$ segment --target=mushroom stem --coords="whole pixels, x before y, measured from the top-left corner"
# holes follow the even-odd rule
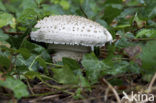
[[[94,51],[94,46],[91,46],[91,51]]]
[[[89,47],[80,46],[74,45],[64,45],[56,44],[58,45],[51,44],[49,47],[49,49],[51,49],[55,50],[55,53],[52,58],[53,62],[63,61],[62,60],[62,58],[65,57],[71,58],[76,60],[79,61],[81,60],[83,55],[88,52],[89,52],[91,48]]]
[[[56,51],[56,52],[52,58],[53,62],[63,61],[62,60],[62,58],[65,57],[71,58],[76,60],[79,61],[80,61],[82,57],[85,53],[79,52],[68,51],[64,50],[59,50],[61,51]]]

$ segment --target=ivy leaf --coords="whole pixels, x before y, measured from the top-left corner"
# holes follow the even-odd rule
[[[74,60],[69,58],[64,57],[62,60],[63,64],[68,66],[69,67],[73,70],[76,70],[80,68],[80,66],[77,62],[77,61]]]
[[[146,18],[149,19],[150,18],[151,19],[155,17],[156,15],[156,9],[155,4],[156,6],[156,1],[154,0],[144,0],[146,4],[147,5],[149,5],[145,7],[142,11],[144,16],[148,17]]]
[[[67,10],[71,7],[70,6],[69,2],[65,0],[61,0],[60,3],[60,4],[63,8],[63,9]]]
[[[83,57],[82,62],[81,62],[86,72],[86,74],[88,79],[91,83],[92,84],[97,83],[99,78],[105,74],[106,74],[106,72],[109,67],[103,62],[98,60],[94,53],[90,53],[92,54],[87,54],[84,56]]]
[[[5,67],[8,68],[9,68],[10,64],[10,59],[6,56],[0,55],[0,65]]]
[[[13,28],[15,28],[16,24],[15,19],[11,14],[5,13],[0,12],[0,28],[4,26],[9,25]]]
[[[142,62],[142,68],[145,70],[142,70],[146,73],[155,73],[156,71],[155,67],[156,59],[156,41],[155,40],[147,42],[147,44],[146,45],[142,47],[142,51],[140,55],[139,56]]]
[[[9,37],[6,33],[5,35],[1,29],[0,32],[0,46],[4,46],[10,48],[10,44],[7,42],[6,41]]]
[[[20,53],[21,53],[24,58],[24,59],[28,59],[31,55],[31,54],[28,49],[24,48],[21,48],[17,51]]]
[[[29,92],[27,91],[27,87],[22,81],[18,80],[15,79],[11,77],[7,77],[5,81],[0,80],[0,86],[2,86],[12,90],[13,91],[16,98],[19,99],[22,97],[25,97],[29,95]]]
[[[30,8],[34,8],[37,7],[36,2],[35,4],[35,0],[22,0],[22,2],[20,6],[24,9]],[[37,0],[37,1],[38,1],[39,0]]]
[[[8,48],[10,48],[10,44],[8,42],[4,41],[0,41],[0,46],[4,46]]]
[[[130,6],[134,6],[144,4],[144,1],[146,0],[129,0],[131,1],[126,1],[128,2],[127,5]]]
[[[60,69],[54,69],[53,67],[52,71],[54,72],[54,79],[60,83],[65,84],[78,84],[78,82],[79,82],[77,77],[76,77],[71,69],[66,65],[64,65],[64,67]]]
[[[90,87],[90,84],[89,83],[83,75],[81,70],[80,67],[80,66],[77,61],[74,60],[69,58],[64,57],[62,60],[63,64],[68,66],[70,69],[78,79],[79,82],[78,83],[79,86],[82,87]]]
[[[104,15],[103,19],[107,21],[109,25],[111,23],[116,16],[121,15],[119,14],[123,11],[121,9],[112,7],[112,5],[110,6],[106,6],[104,10]]]
[[[43,58],[39,57],[38,59],[37,57],[37,60],[42,67],[46,68],[47,66],[46,67],[46,62]]]
[[[3,3],[2,2],[1,0],[0,2],[0,10],[1,10],[5,11],[6,9]]]
[[[138,17],[137,12],[133,20],[137,25],[138,29],[139,28],[145,27],[144,26],[146,23],[147,22],[142,20]]]
[[[121,40],[120,38],[115,44],[115,47],[120,48],[125,48],[129,46],[133,46],[134,44],[134,43],[129,41],[129,38],[135,38],[132,33],[128,32],[126,33],[122,31],[117,31],[117,34],[121,36]]]
[[[25,26],[29,27],[34,25],[35,24],[37,20],[39,15],[38,11],[34,8],[26,8],[28,9],[23,9],[25,10],[21,13],[20,14],[18,17],[17,21],[22,25]]]
[[[35,77],[40,78],[41,76],[38,72],[30,71],[29,71],[25,73],[24,76],[30,79],[34,79]]]
[[[36,1],[38,5],[42,3],[44,1],[42,0],[36,0]]]
[[[95,1],[93,0],[84,0],[82,3],[82,9],[84,10],[85,16],[86,16],[91,19],[91,18],[95,17],[97,12],[98,12],[98,8]]]
[[[0,31],[0,41],[2,40],[6,40],[10,37],[6,34],[5,35],[1,29]]]
[[[156,16],[156,7],[154,7],[151,12],[150,12],[148,17],[152,18]]]
[[[142,37],[148,37],[153,38],[151,37],[156,37],[156,30],[152,29],[143,29],[139,31],[136,35],[137,38]]]

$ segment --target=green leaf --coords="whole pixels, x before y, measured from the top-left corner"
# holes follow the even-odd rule
[[[81,94],[83,90],[82,88],[78,88],[75,93],[74,98],[74,99],[78,99],[83,98],[82,94]]]
[[[1,29],[0,30],[0,46],[5,46],[9,48],[10,48],[10,44],[7,42],[6,41],[9,37],[6,33],[5,35]]]
[[[53,70],[54,74],[54,78],[57,78],[57,81],[60,83],[67,84],[75,84],[80,86],[81,87],[90,87],[90,85],[88,81],[84,78],[82,72],[80,68],[80,66],[77,62],[77,61],[74,60],[69,58],[64,57],[62,63],[63,61],[64,67],[65,68],[59,69],[55,69]],[[73,80],[67,80],[70,78],[74,78],[74,82]],[[64,77],[66,78],[62,78],[62,81],[61,78],[62,77]],[[60,78],[59,81],[58,78],[59,78]]]
[[[148,37],[153,38],[151,37],[156,37],[156,30],[152,29],[141,29],[136,35],[137,38],[142,37]]]
[[[85,14],[84,17],[86,14],[88,18],[93,19],[91,18],[95,17],[99,10],[98,6],[96,4],[95,0],[84,0],[84,2],[82,2],[82,8]],[[82,11],[81,10],[81,12],[82,12]]]
[[[156,8],[155,6],[149,14],[148,17],[152,18],[156,16]]]
[[[136,13],[137,9],[135,8],[128,8],[124,9],[118,17],[123,18],[125,18],[127,16],[134,15]]]
[[[152,74],[156,72],[155,63],[156,65],[156,41],[155,40],[147,42],[147,44],[142,47],[142,52],[139,56],[142,62],[142,64],[143,72],[148,73],[152,73]]]
[[[150,18],[154,18],[156,15],[156,10],[155,12],[156,9],[155,4],[156,6],[156,1],[154,0],[144,0],[146,5],[147,5],[143,10],[144,15],[143,13],[143,15],[148,17],[148,20]]]
[[[6,34],[5,35],[1,29],[0,32],[0,40],[6,40],[10,37]]]
[[[56,15],[65,14],[63,10],[60,6],[61,5],[48,5],[44,4],[42,5],[44,12],[45,10],[48,14],[49,15]]]
[[[51,3],[58,4],[60,1],[61,0],[50,0]]]
[[[35,77],[40,78],[41,76],[38,72],[30,71],[29,71],[25,73],[24,76],[30,79],[34,79]]]
[[[1,0],[0,2],[0,10],[1,10],[5,11],[6,9],[3,3],[2,2]]]
[[[40,57],[38,58],[37,59],[37,60],[42,67],[46,68],[47,66],[46,65],[46,61]]]
[[[115,47],[120,48],[126,48],[128,46],[133,46],[134,44],[134,43],[129,41],[129,38],[133,38],[131,39],[135,38],[132,33],[128,32],[126,33],[122,31],[119,31],[115,32],[119,35],[120,35],[121,38],[117,41],[115,43]]]
[[[76,77],[71,69],[66,65],[62,68],[60,69],[54,69],[53,67],[52,71],[54,72],[54,79],[60,83],[67,84],[78,84],[78,82],[79,82],[77,77]]]
[[[4,41],[0,41],[0,46],[10,48],[10,44],[8,42]]]
[[[144,1],[146,0],[129,0],[131,1],[127,1],[127,5],[130,6],[135,6],[139,5],[144,4]]]
[[[5,13],[0,12],[0,28],[4,26],[9,25],[13,28],[15,28],[16,24],[15,19],[11,14]]]
[[[21,46],[21,48],[28,48],[26,49],[30,51],[28,52],[32,52],[32,54],[36,54],[41,56],[43,59],[48,60],[50,59],[50,56],[46,49],[41,46],[34,43],[32,43],[26,40],[24,40]]]
[[[146,22],[142,20],[138,17],[137,12],[134,17],[133,22],[135,22],[136,23],[138,28],[140,28],[144,27],[145,23]]]
[[[90,89],[90,85],[89,81],[85,78],[81,72],[78,73],[80,74],[77,74],[79,80],[79,84],[77,84],[81,87],[84,87]]]
[[[82,62],[81,62],[86,72],[87,77],[89,81],[93,84],[93,83],[97,83],[99,78],[105,74],[106,74],[106,72],[109,67],[103,62],[98,60],[94,53],[90,53],[92,54],[87,54],[84,56],[83,57]]]
[[[28,59],[31,55],[31,54],[28,49],[24,48],[21,48],[17,51],[20,53],[21,53],[24,58],[24,59]]]
[[[11,77],[7,77],[5,81],[0,80],[0,86],[1,86],[11,89],[13,91],[16,98],[19,99],[22,97],[25,97],[29,95],[29,92],[27,91],[27,87],[22,81],[18,80],[15,79]]]
[[[99,23],[106,28],[108,28],[108,24],[106,23],[107,22],[101,19],[98,19],[95,21]]]
[[[107,21],[109,25],[112,21],[113,21],[116,16],[121,15],[119,14],[123,11],[120,9],[112,6],[112,5],[110,6],[106,6],[104,10],[104,15],[103,19]]]
[[[22,0],[22,2],[20,6],[21,7],[24,9],[30,8],[34,8],[37,7],[37,6],[35,2],[35,0]]]
[[[20,14],[17,19],[18,22],[22,25],[27,27],[34,26],[32,25],[36,24],[37,20],[38,19],[40,14],[39,15],[39,11],[38,11],[34,8],[26,8],[28,9],[23,9],[25,10],[21,13]]]
[[[109,68],[108,74],[115,75],[126,73],[130,73],[128,72],[133,73],[140,73],[140,69],[137,64],[134,64],[136,63],[129,61],[131,62],[124,61],[120,61],[122,60],[114,62],[110,65],[108,65],[112,68],[110,70]]]
[[[64,57],[62,60],[63,64],[68,66],[69,67],[73,70],[76,70],[80,68],[80,66],[77,61],[74,60],[69,58]]]
[[[21,46],[21,48],[27,48],[30,52],[34,51],[37,46],[37,45],[26,40],[24,40]]]
[[[8,57],[0,55],[0,65],[5,67],[8,68],[9,68],[11,60],[10,62],[10,59]]]
[[[68,10],[70,7],[70,5],[68,1],[66,0],[61,0],[60,3],[60,5],[64,8],[62,9]]]
[[[43,2],[43,0],[36,0],[36,1],[38,5],[42,3],[40,2]]]

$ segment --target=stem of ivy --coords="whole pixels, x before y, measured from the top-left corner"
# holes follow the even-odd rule
[[[63,65],[55,64],[46,62],[46,64],[58,67],[63,67]]]
[[[44,96],[54,94],[58,93],[56,92],[50,92],[46,93],[36,94],[30,95],[33,96]]]
[[[38,57],[37,55],[31,64],[28,68],[30,71],[33,71],[32,67],[35,62],[39,57],[41,55],[38,55]]]
[[[42,82],[48,86],[50,87],[58,90],[71,95],[74,96],[74,93],[70,92],[66,90],[63,89],[65,88],[61,88],[57,86],[52,85],[46,82],[41,78],[39,78],[41,81]]]
[[[152,40],[156,40],[156,38],[139,38],[137,39],[131,39],[134,41],[145,41]]]
[[[34,94],[34,92],[33,91],[27,78],[26,77],[26,82],[30,91],[33,96]]]

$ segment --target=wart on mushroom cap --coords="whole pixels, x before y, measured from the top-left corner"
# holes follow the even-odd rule
[[[53,61],[61,61],[62,59],[62,57],[69,57],[78,60],[80,60],[83,54],[87,52],[89,52],[91,46],[92,48],[95,46],[104,46],[106,42],[110,42],[112,41],[112,37],[110,33],[108,32],[106,28],[95,22],[90,20],[83,17],[78,16],[66,15],[60,15],[58,16],[52,16],[46,17],[42,20],[38,21],[38,22],[35,26],[35,28],[39,28],[37,31],[31,32],[31,39],[39,42],[43,42],[53,44],[49,47],[56,50],[56,52],[53,58]]]

